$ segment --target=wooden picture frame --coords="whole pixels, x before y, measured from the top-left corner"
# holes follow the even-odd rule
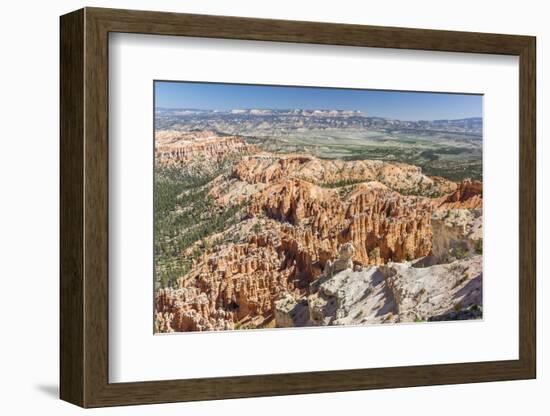
[[[62,399],[83,407],[93,407],[327,392],[525,379],[536,378],[536,277],[535,272],[536,234],[535,65],[536,41],[534,37],[524,36],[306,22],[92,8],[86,8],[62,16],[60,21],[61,109],[60,223],[60,395]],[[509,55],[518,56],[520,69],[519,116],[520,197],[519,250],[519,359],[515,360],[348,370],[126,383],[110,383],[108,377],[108,68],[108,36],[110,32],[339,45]]]

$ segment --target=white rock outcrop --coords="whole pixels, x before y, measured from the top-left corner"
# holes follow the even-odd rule
[[[483,233],[482,228],[483,222],[482,209],[451,209],[449,210],[436,210],[433,214],[431,219],[433,232],[432,249],[432,253],[436,258],[438,263],[443,263],[453,259],[459,259],[474,254],[481,254]]]
[[[310,284],[310,295],[305,299],[298,301],[289,296],[276,303],[276,314],[277,326],[282,327],[312,325],[320,326],[333,325],[350,325],[466,319],[480,318],[482,314],[482,256],[478,255],[462,259],[446,264],[440,264],[427,267],[413,267],[410,262],[395,263],[379,266],[369,266],[357,271],[348,268],[333,275],[324,275]]]
[[[307,325],[309,321],[309,313],[306,299],[296,300],[290,293],[285,293],[280,299],[275,302],[274,310],[276,326],[281,328],[294,327],[302,327]]]

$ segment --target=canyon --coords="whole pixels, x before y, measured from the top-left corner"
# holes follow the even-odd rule
[[[482,309],[482,182],[466,178],[457,182],[442,177],[425,175],[420,167],[396,161],[323,159],[307,153],[273,153],[260,149],[244,137],[224,135],[211,131],[191,131],[161,130],[156,132],[155,159],[159,182],[174,194],[166,214],[166,226],[157,232],[156,253],[168,259],[156,265],[156,274],[170,276],[157,285],[155,296],[155,332],[177,332],[285,327],[390,323],[480,318]],[[208,179],[196,178],[197,172]],[[185,262],[185,268],[173,266]]]

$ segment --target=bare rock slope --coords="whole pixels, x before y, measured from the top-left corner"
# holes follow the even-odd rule
[[[323,275],[311,285],[310,295],[305,299],[293,299],[289,294],[275,304],[277,326],[334,325],[352,325],[461,319],[481,317],[482,303],[482,267],[481,256],[475,256],[470,258],[423,268],[412,267],[409,263],[391,263],[381,266],[371,266],[355,270],[349,268],[332,275]]]

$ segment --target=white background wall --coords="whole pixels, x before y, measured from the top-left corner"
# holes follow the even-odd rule
[[[550,101],[549,66],[545,65],[550,53],[550,27],[544,1],[513,1],[392,1],[362,2],[350,0],[300,2],[296,0],[260,1],[233,0],[224,2],[212,0],[175,1],[80,1],[54,0],[46,2],[4,2],[0,18],[1,41],[0,88],[1,141],[0,146],[0,252],[2,339],[0,346],[0,408],[3,414],[26,414],[32,412],[60,415],[77,414],[83,410],[58,400],[58,137],[58,89],[59,85],[58,16],[83,6],[96,6],[303,20],[536,35],[538,43],[538,239],[538,307],[539,355],[537,380],[330,394],[325,394],[149,406],[88,411],[87,414],[138,414],[159,415],[168,414],[211,415],[215,414],[270,415],[315,413],[319,415],[349,412],[356,413],[424,415],[549,414],[550,362],[545,355],[549,332],[545,317],[545,300],[550,300],[550,286],[544,280],[549,261],[543,258],[543,248],[550,238],[549,221],[544,221],[542,213],[549,210],[548,191],[542,190],[550,171],[543,165],[550,160],[550,147],[544,140],[545,102]]]

